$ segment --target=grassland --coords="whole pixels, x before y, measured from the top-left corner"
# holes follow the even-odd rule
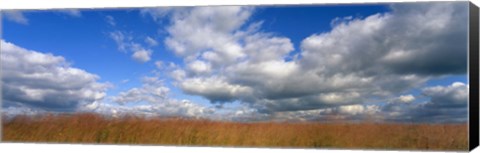
[[[106,118],[93,114],[78,114],[76,115],[53,115],[38,117],[19,116],[9,120],[5,120],[2,124],[2,141],[13,142],[38,142],[61,143],[91,143],[114,144],[138,144],[205,146],[267,147],[282,148],[345,148],[356,149],[360,148],[373,149],[444,150],[466,150],[468,146],[467,124],[396,124],[364,123],[289,123],[268,122],[254,123],[220,122],[205,120],[156,118],[126,117],[114,119]]]

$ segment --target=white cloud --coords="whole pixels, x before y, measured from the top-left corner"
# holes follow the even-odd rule
[[[439,86],[429,87],[422,90],[423,94],[426,96],[432,97],[432,105],[434,105],[440,107],[444,106],[455,107],[455,106],[462,107],[467,105],[468,97],[468,87],[469,86],[464,83],[459,82],[455,82],[450,85],[445,87],[446,86]]]
[[[140,62],[148,62],[151,58],[152,51],[150,50],[145,50],[144,49],[135,51],[134,52],[132,55],[132,58],[137,61]]]
[[[109,37],[114,40],[117,45],[118,50],[126,52],[132,52],[131,58],[135,60],[135,61],[144,63],[150,61],[153,53],[153,51],[149,49],[145,49],[145,47],[133,41],[133,37],[121,31],[114,31],[109,33]]]
[[[341,106],[338,108],[339,112],[348,114],[352,115],[356,115],[364,112],[365,110],[364,106],[360,105],[347,105],[345,106]]]
[[[142,79],[143,85],[141,88],[133,88],[127,91],[119,93],[117,96],[112,97],[112,101],[119,103],[138,102],[147,102],[154,103],[158,101],[161,101],[167,98],[170,89],[164,86],[162,81],[157,78],[153,77],[146,77]]]
[[[235,59],[243,56],[240,46],[235,40],[237,39],[233,35],[240,26],[244,24],[251,14],[252,10],[251,8],[245,7],[227,6],[229,7],[206,7],[182,8],[171,10],[171,25],[166,29],[170,35],[165,39],[165,44],[177,55],[191,59],[201,55],[204,50],[209,50],[219,58],[215,58],[222,61],[219,62],[233,62]],[[153,12],[150,14],[156,16]]]
[[[176,10],[181,9],[185,9],[182,7],[160,7],[156,8],[153,8],[141,9],[140,12],[143,16],[148,15],[150,15],[154,21],[159,22],[168,15],[172,13],[176,8]]]
[[[178,87],[185,93],[204,97],[214,103],[222,105],[231,102],[240,102],[242,107],[224,114],[234,119],[254,119],[256,115],[261,119],[311,120],[331,118],[350,119],[357,119],[369,116],[385,116],[387,120],[407,120],[420,116],[425,116],[419,120],[437,119],[441,121],[452,120],[443,116],[453,114],[454,120],[462,120],[466,106],[467,85],[460,83],[444,86],[429,87],[422,90],[422,95],[432,99],[419,105],[415,96],[406,93],[412,89],[421,87],[431,78],[466,73],[466,35],[467,13],[463,8],[465,3],[430,3],[426,4],[392,4],[391,12],[376,14],[362,18],[344,17],[335,19],[331,22],[332,30],[326,32],[310,35],[301,42],[299,50],[295,52],[294,45],[289,38],[261,31],[262,22],[250,21],[254,8],[233,6],[223,7],[187,7],[168,9],[144,9],[141,14],[150,14],[156,22],[169,18],[169,25],[164,28],[168,35],[163,43],[174,53],[183,59],[183,64],[175,64],[156,61],[155,66],[161,70],[168,70],[171,77],[175,80],[172,84]],[[142,86],[130,89],[112,97],[112,101],[120,103],[146,102],[150,104],[131,108],[104,104],[98,101],[104,97],[105,85],[96,82],[98,77],[82,70],[70,67],[63,57],[33,52],[26,56],[2,55],[2,61],[7,61],[11,73],[3,74],[10,84],[6,84],[4,93],[11,97],[7,104],[19,106],[18,99],[31,102],[20,105],[31,105],[50,97],[48,105],[42,107],[67,107],[81,105],[86,109],[117,114],[121,112],[137,111],[148,114],[182,114],[188,116],[214,111],[190,101],[169,98],[169,89],[157,78],[145,78]],[[141,62],[150,61],[153,51],[148,48],[159,45],[157,41],[151,37],[141,38],[148,46],[137,44],[130,33],[114,31],[108,34],[115,42],[119,50],[129,53],[134,60]],[[62,97],[66,92],[70,99],[87,99],[85,103],[70,102],[64,105],[52,103],[56,100],[53,95]],[[20,22],[29,23],[21,12],[13,15]],[[106,16],[107,23],[114,26],[116,21],[110,16]],[[381,110],[379,105],[370,103],[380,102],[388,102]],[[15,73],[14,68],[26,71],[24,73]],[[10,59],[16,59],[25,63],[15,62]],[[45,78],[61,78],[56,80],[49,80]],[[5,45],[2,40],[2,53]],[[48,82],[58,83],[53,85]]]
[[[267,80],[274,82],[278,81],[283,81],[292,75],[299,72],[299,68],[297,64],[293,62],[286,62],[279,60],[274,60],[270,61],[265,61],[258,63],[246,62],[242,62],[231,66],[226,68],[226,72],[229,72],[226,75],[233,79],[237,81],[244,82],[259,83],[263,82]],[[276,82],[281,83],[283,82]]]
[[[157,21],[169,18],[171,24],[164,29],[169,34],[163,43],[174,53],[184,60],[184,67],[178,66],[171,69],[170,76],[176,80],[175,84],[187,94],[198,95],[208,99],[213,103],[239,102],[256,111],[245,111],[265,117],[282,118],[291,115],[308,120],[315,118],[315,113],[334,113],[329,115],[345,119],[358,119],[357,115],[364,117],[371,115],[381,118],[378,111],[402,109],[410,109],[416,99],[413,95],[402,95],[410,90],[421,87],[430,79],[448,75],[466,73],[466,21],[467,13],[464,9],[466,3],[429,3],[427,4],[392,4],[390,12],[376,14],[363,18],[346,17],[334,19],[331,24],[333,30],[323,33],[313,34],[302,41],[298,51],[294,53],[294,46],[289,38],[260,31],[263,21],[255,22],[250,19],[254,9],[247,7],[189,7],[157,11],[151,10],[146,11]],[[381,109],[376,105],[367,105],[367,103],[388,102],[387,106]]]
[[[410,103],[414,101],[415,99],[416,98],[412,95],[410,94],[408,95],[402,95],[398,97],[395,98],[395,100],[394,98],[392,102],[399,103]]]
[[[250,57],[250,61],[254,63],[258,63],[266,61],[282,61],[288,53],[294,50],[293,45],[290,40],[290,39],[282,37],[272,37],[267,34],[257,33],[250,36],[245,37],[245,43],[244,50],[249,57]]]
[[[467,12],[463,9],[466,3],[429,3],[427,4],[396,4],[392,5],[392,12],[383,14],[377,14],[361,19],[356,19],[340,23],[335,26],[332,31],[311,36],[305,39],[302,43],[302,55],[305,66],[315,67],[319,65],[327,67],[335,67],[337,71],[370,73],[376,75],[380,75],[384,73],[403,75],[407,74],[424,75],[466,74],[466,41]],[[452,62],[438,62],[447,60]],[[437,26],[438,23],[443,26]]]
[[[272,113],[288,111],[304,111],[333,108],[339,113],[354,115],[367,110],[364,103],[369,102],[388,101],[392,99],[411,104],[416,98],[411,95],[399,95],[409,90],[420,87],[431,78],[452,74],[464,74],[466,69],[466,39],[466,13],[462,8],[464,3],[433,3],[428,5],[424,4],[395,4],[391,6],[392,11],[388,13],[376,14],[363,18],[348,17],[332,21],[332,31],[310,35],[302,41],[299,53],[290,55],[294,49],[292,42],[287,38],[259,31],[263,22],[247,23],[254,9],[244,7],[203,7],[175,9],[161,14],[161,18],[170,17],[171,25],[166,28],[169,35],[164,43],[173,52],[184,59],[185,67],[178,67],[170,73],[180,88],[186,93],[204,97],[215,103],[239,101],[255,109],[260,113]],[[367,109],[373,109],[379,106],[372,105]],[[285,60],[288,56],[292,60]],[[452,62],[438,62],[447,60]]]
[[[24,15],[22,12],[23,11],[11,10],[4,10],[3,12],[2,10],[2,15],[7,19],[14,22],[21,24],[26,25],[28,24],[28,20]]]
[[[75,111],[79,105],[87,104],[102,100],[106,95],[105,91],[110,85],[106,83],[100,83],[96,81],[100,78],[97,75],[89,73],[84,70],[72,67],[63,57],[50,54],[25,49],[3,40],[1,41],[2,77],[2,83],[3,107],[27,107],[36,108],[49,111]]]
[[[163,81],[156,77],[144,77],[142,80],[142,86],[138,88],[133,88],[109,98],[114,102],[121,104],[119,105],[99,103],[85,107],[85,111],[92,111],[107,115],[119,116],[120,115],[130,114],[150,116],[165,116],[196,117],[207,118],[210,114],[215,113],[213,109],[203,106],[188,100],[180,100],[172,98],[169,95],[170,89],[164,85]],[[143,104],[131,106],[128,107],[123,105],[129,103],[140,103],[143,102],[148,102],[148,104]]]
[[[90,105],[83,107],[82,111],[90,112],[94,112],[108,116],[113,117],[121,117],[124,115],[138,115],[148,117],[178,117],[201,118],[207,118],[213,116],[210,114],[215,113],[213,109],[202,106],[188,100],[162,99],[153,104],[142,105],[128,106],[118,105],[114,104],[100,103],[94,103]]]
[[[460,82],[455,82],[450,85],[444,86],[437,86],[427,87],[422,89],[422,95],[430,99],[424,102],[418,103],[389,103],[382,108],[382,116],[384,116],[387,121],[416,122],[432,122],[436,123],[451,122],[466,122],[468,119],[468,85]]]
[[[179,81],[184,80],[186,76],[186,72],[182,69],[178,69],[178,68],[174,70],[170,73],[170,76],[177,81]]]
[[[194,61],[189,63],[188,62],[187,69],[190,71],[196,74],[205,74],[210,72],[211,70],[211,66],[210,64],[203,61],[197,60]]]
[[[252,94],[252,90],[250,87],[233,84],[228,83],[225,78],[213,76],[208,78],[189,78],[182,81],[179,85],[181,89],[185,92],[190,94],[201,95],[209,99],[213,102],[234,101],[237,97],[241,97],[243,96]]]
[[[381,109],[375,105],[360,105],[356,104],[354,105],[349,105],[327,108],[310,110],[290,111],[275,112],[269,117],[264,117],[270,120],[279,121],[320,121],[324,122],[335,121],[347,121],[370,120],[375,120],[373,121],[382,120],[377,116]]]
[[[124,33],[120,31],[109,32],[109,37],[114,40],[117,45],[118,49],[122,51],[125,51],[129,45],[127,41],[130,41],[130,37],[126,37]]]

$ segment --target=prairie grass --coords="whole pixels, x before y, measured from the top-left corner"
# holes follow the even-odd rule
[[[286,148],[330,148],[369,149],[432,150],[468,150],[468,140],[467,124],[399,124],[377,123],[334,123],[300,122],[295,123],[281,122],[257,122],[253,123],[225,122],[196,119],[162,118],[148,118],[129,116],[118,118],[107,118],[94,114],[77,114],[73,115],[49,115],[37,117],[18,116],[12,119],[2,121],[2,141],[15,142],[80,143],[125,144],[207,146],[261,147]]]

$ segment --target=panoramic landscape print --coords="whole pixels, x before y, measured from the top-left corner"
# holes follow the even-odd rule
[[[399,150],[468,150],[468,94],[467,68],[468,2],[419,2],[412,3],[346,4],[341,5],[219,6],[38,10],[2,10],[1,67],[1,88],[2,142],[62,143],[186,146],[301,148],[392,149]]]

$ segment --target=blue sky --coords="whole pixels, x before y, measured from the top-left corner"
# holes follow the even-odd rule
[[[5,11],[2,20],[2,59],[11,59],[2,61],[2,68],[13,75],[3,76],[4,86],[3,109],[14,114],[22,110],[37,112],[49,112],[58,110],[79,111],[92,111],[112,115],[140,112],[150,115],[174,115],[240,120],[318,120],[336,114],[340,120],[361,120],[366,116],[376,116],[383,121],[410,121],[415,118],[422,122],[451,122],[466,121],[466,98],[458,96],[468,88],[466,77],[466,13],[462,10],[466,3],[430,3],[359,5],[320,5],[304,6],[212,7],[109,9],[55,10]],[[43,63],[54,57],[63,57],[65,61],[57,61],[49,66],[28,58],[36,52],[46,55]],[[463,111],[454,111],[451,118],[442,118],[445,106],[454,106]],[[65,85],[58,92],[54,84],[70,84],[65,80],[84,80],[83,84]],[[21,67],[8,67],[17,62],[41,68],[26,71]],[[50,86],[21,83],[41,80]],[[62,95],[73,98],[67,102],[56,101],[50,99],[62,99]],[[49,73],[59,78],[37,78]],[[18,97],[8,97],[15,91],[21,92]],[[77,95],[63,92],[71,90],[82,94]],[[85,72],[73,73],[71,69],[79,69]],[[452,42],[448,48],[444,42]],[[439,12],[434,17],[431,12]],[[415,13],[411,8],[419,9]]]

